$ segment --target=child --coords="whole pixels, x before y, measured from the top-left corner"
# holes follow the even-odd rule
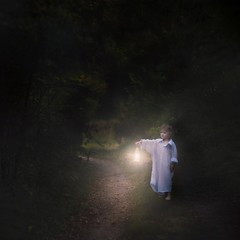
[[[171,200],[172,180],[173,175],[175,166],[178,162],[177,157],[177,149],[175,144],[171,138],[172,134],[172,126],[167,124],[163,124],[160,128],[160,134],[161,138],[151,140],[147,139],[143,139],[135,143],[143,149],[150,153],[152,160],[152,166],[151,179],[150,184],[154,192],[156,192],[161,195],[166,194],[165,200]]]

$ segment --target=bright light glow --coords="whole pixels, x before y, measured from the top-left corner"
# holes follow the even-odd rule
[[[138,148],[135,149],[134,157],[134,161],[139,162],[140,158],[140,153]]]

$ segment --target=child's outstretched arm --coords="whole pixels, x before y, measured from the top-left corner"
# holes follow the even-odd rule
[[[153,140],[147,139],[141,139],[141,140],[135,143],[136,144],[144,150],[151,154],[153,153],[153,150],[155,145],[158,141],[158,139],[151,139]]]

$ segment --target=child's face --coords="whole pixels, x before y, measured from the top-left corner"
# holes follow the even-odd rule
[[[164,140],[170,140],[171,136],[171,133],[168,131],[162,130],[160,133],[161,138]]]

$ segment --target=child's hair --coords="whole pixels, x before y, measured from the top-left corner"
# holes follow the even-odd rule
[[[172,125],[164,123],[164,124],[161,125],[160,130],[161,131],[166,131],[172,133],[173,132],[173,128]]]

